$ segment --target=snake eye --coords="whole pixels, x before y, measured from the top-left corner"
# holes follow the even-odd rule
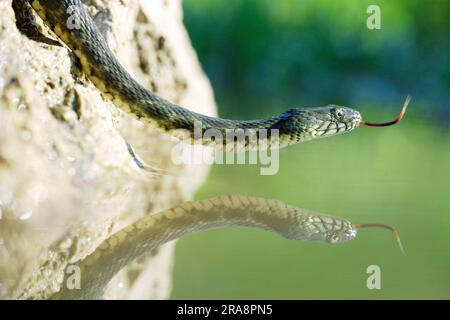
[[[332,234],[329,238],[329,242],[333,244],[333,243],[337,243],[339,240],[339,236],[335,234]]]
[[[335,113],[338,118],[343,118],[344,116],[344,110],[342,109],[336,109]]]

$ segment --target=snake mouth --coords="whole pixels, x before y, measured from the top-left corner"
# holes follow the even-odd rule
[[[318,130],[315,130],[314,136],[318,136],[324,137],[326,136],[339,134],[351,131],[356,128],[359,124],[359,122],[346,123],[342,122],[343,123],[339,123],[333,127],[331,127],[332,123],[329,124],[327,128]]]

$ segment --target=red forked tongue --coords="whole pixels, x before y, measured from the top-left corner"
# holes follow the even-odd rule
[[[370,123],[365,121],[361,121],[360,124],[361,125],[376,127],[382,127],[394,125],[402,120],[407,108],[409,103],[411,99],[411,97],[409,94],[406,99],[402,109],[398,117],[394,120],[389,122],[383,123]]]
[[[401,242],[400,237],[396,229],[388,225],[382,224],[357,224],[355,225],[356,229],[370,228],[373,227],[378,228],[382,228],[390,230],[393,234],[397,241],[399,247],[402,253],[405,254],[405,252],[403,246]]]

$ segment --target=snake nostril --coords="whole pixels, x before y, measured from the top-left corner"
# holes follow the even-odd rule
[[[357,122],[358,124],[361,120],[362,119],[360,114],[354,114],[352,118],[352,122]]]

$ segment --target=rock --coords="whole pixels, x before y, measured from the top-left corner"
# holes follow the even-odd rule
[[[171,151],[176,141],[133,119],[111,103],[102,99],[101,94],[81,72],[78,63],[71,52],[64,46],[55,45],[56,39],[36,16],[36,24],[45,38],[36,41],[22,33],[28,29],[20,24],[21,32],[16,25],[15,18],[21,19],[19,9],[14,12],[11,0],[0,1],[0,299],[46,299],[59,289],[66,267],[89,254],[108,236],[142,217],[188,200],[206,177],[208,169],[206,165],[175,165],[171,160]],[[165,98],[200,113],[215,115],[215,104],[210,84],[202,72],[183,25],[180,0],[131,1],[99,0],[87,7],[122,64],[141,83]],[[156,252],[121,271],[109,285],[104,298],[165,299],[170,293],[174,243],[168,243]],[[142,169],[143,162],[155,170]]]

